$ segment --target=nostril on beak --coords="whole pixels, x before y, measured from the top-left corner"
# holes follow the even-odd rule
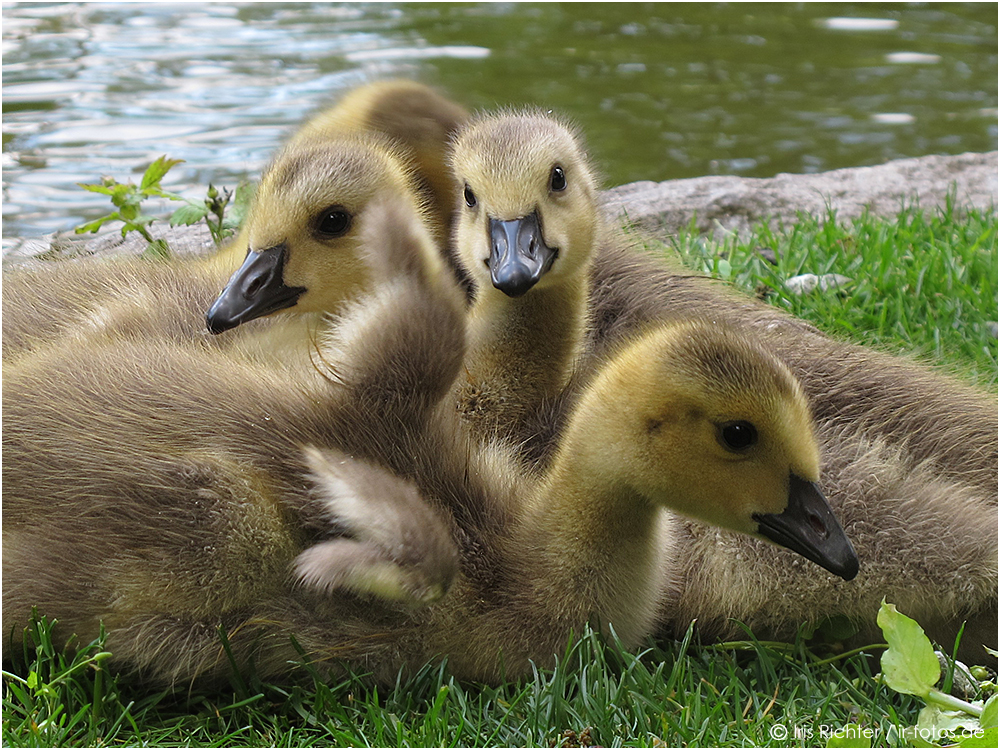
[[[820,538],[825,539],[829,536],[829,530],[827,526],[819,516],[814,514],[809,514],[809,522],[813,529]]]
[[[253,300],[262,290],[272,285],[276,280],[276,273],[277,269],[269,267],[269,268],[257,270],[259,271],[248,279],[243,289],[243,294],[246,300]]]
[[[250,298],[256,296],[262,286],[264,285],[265,281],[259,274],[248,284],[245,290],[245,297]]]

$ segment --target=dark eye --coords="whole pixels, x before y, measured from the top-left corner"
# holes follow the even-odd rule
[[[467,206],[471,208],[477,206],[477,200],[475,195],[472,190],[467,183],[464,188],[464,199]]]
[[[316,231],[321,235],[327,238],[339,237],[346,233],[351,227],[352,219],[351,215],[347,210],[340,206],[334,206],[327,209],[321,213],[316,223]]]
[[[723,446],[732,451],[742,451],[756,444],[758,437],[758,432],[754,425],[746,421],[736,421],[721,425],[719,429],[720,440]]]
[[[565,190],[567,183],[564,171],[560,166],[557,165],[553,167],[550,177],[550,190],[554,192],[559,192]]]

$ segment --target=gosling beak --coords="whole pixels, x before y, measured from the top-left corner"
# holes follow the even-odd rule
[[[503,221],[490,218],[489,225],[491,251],[488,263],[493,285],[510,297],[518,297],[527,292],[549,269],[558,253],[558,249],[549,248],[545,243],[542,234],[537,210],[531,214],[518,219]]]
[[[206,315],[206,323],[210,333],[217,334],[259,317],[265,316],[295,305],[299,297],[306,291],[305,287],[289,287],[284,284],[283,273],[288,248],[282,244],[258,252],[251,249],[241,267],[235,272]]]
[[[858,574],[859,561],[849,540],[825,498],[815,484],[791,474],[788,506],[781,514],[756,514],[752,517],[759,523],[758,532],[769,540],[794,551],[844,579],[851,580]]]

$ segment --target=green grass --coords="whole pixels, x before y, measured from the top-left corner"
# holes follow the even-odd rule
[[[863,653],[822,661],[799,643],[789,645],[748,642],[717,647],[694,647],[690,634],[681,642],[653,645],[639,653],[624,652],[590,632],[569,647],[557,668],[536,672],[532,679],[495,688],[457,683],[447,675],[446,665],[432,665],[383,694],[354,677],[330,684],[314,676],[292,688],[253,684],[247,689],[207,695],[189,691],[149,692],[100,671],[101,642],[68,656],[52,646],[45,623],[35,628],[40,647],[16,671],[25,677],[6,676],[3,740],[7,746],[127,745],[474,746],[546,746],[581,740],[604,746],[694,745],[783,746],[771,733],[787,730],[805,739],[853,722],[876,728],[882,737],[894,727],[913,725],[920,703],[892,692],[874,678],[878,663]]]
[[[898,744],[898,729],[915,724],[921,701],[889,691],[878,678],[878,659],[864,652],[839,655],[809,650],[801,639],[793,644],[738,643],[719,646],[699,646],[689,635],[681,641],[652,644],[640,653],[624,653],[590,632],[570,645],[556,669],[537,671],[531,679],[495,687],[456,683],[442,664],[432,664],[388,690],[371,689],[361,676],[328,682],[306,672],[295,686],[264,685],[252,678],[222,692],[206,693],[182,687],[173,691],[152,691],[105,672],[102,642],[68,653],[53,645],[44,622],[35,628],[32,647],[4,667],[3,744],[7,746],[153,745],[258,746],[570,746],[575,744],[608,746],[693,745],[751,746],[826,745],[825,731],[854,723],[875,730],[875,745]],[[997,340],[990,327],[997,315],[997,222],[995,213],[958,213],[950,208],[936,214],[906,209],[895,222],[863,218],[841,227],[807,218],[778,232],[759,227],[751,237],[718,242],[686,233],[671,243],[691,267],[710,271],[809,320],[831,334],[892,351],[912,353],[982,385],[993,386],[997,379]],[[784,278],[806,273],[840,273],[853,281],[837,292],[815,292],[797,297],[786,292]],[[773,267],[757,254],[760,246],[776,250],[780,262]]]
[[[895,353],[908,353],[984,385],[997,383],[997,219],[995,211],[958,211],[951,203],[939,212],[927,212],[905,207],[894,222],[864,217],[842,224],[804,216],[793,226],[774,230],[758,226],[748,238],[731,236],[720,242],[687,232],[671,243],[689,267],[727,280],[811,322],[832,335]],[[834,291],[814,291],[797,297],[784,286],[788,278],[803,274],[838,274],[851,280]],[[770,264],[758,251],[765,248],[776,253],[777,265]]]

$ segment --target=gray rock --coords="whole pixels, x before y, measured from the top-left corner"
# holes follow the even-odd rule
[[[637,182],[611,189],[605,193],[604,205],[611,214],[627,216],[629,220],[655,232],[674,233],[690,224],[694,217],[697,229],[703,232],[726,231],[746,233],[754,223],[765,219],[790,225],[800,212],[824,218],[832,207],[840,220],[855,218],[867,207],[873,214],[886,217],[896,215],[903,204],[916,202],[925,210],[944,206],[949,191],[954,191],[957,205],[983,209],[997,206],[998,152],[942,156],[936,155],[892,161],[879,166],[841,169],[823,173],[803,175],[783,174],[764,179],[729,176],[715,176],[660,182]]]
[[[785,287],[793,294],[799,296],[807,294],[813,291],[818,287],[823,292],[834,290],[851,282],[851,278],[837,274],[823,274],[818,276],[810,273],[790,277],[784,281]]]
[[[965,699],[970,699],[978,693],[979,682],[974,678],[969,669],[963,662],[955,660],[952,684],[951,695]],[[940,683],[944,683],[944,678],[951,668],[949,659],[942,651],[935,651],[941,670],[942,675]]]
[[[120,228],[113,229],[99,233],[78,235],[71,232],[62,232],[38,238],[5,239],[3,246],[3,264],[30,262],[36,260],[67,259],[91,256],[128,255],[141,255],[149,244],[137,233],[133,232],[122,238]],[[154,238],[167,240],[174,255],[206,255],[216,247],[206,224],[202,223],[192,226],[181,226],[173,228],[165,221],[153,223],[149,229]]]

